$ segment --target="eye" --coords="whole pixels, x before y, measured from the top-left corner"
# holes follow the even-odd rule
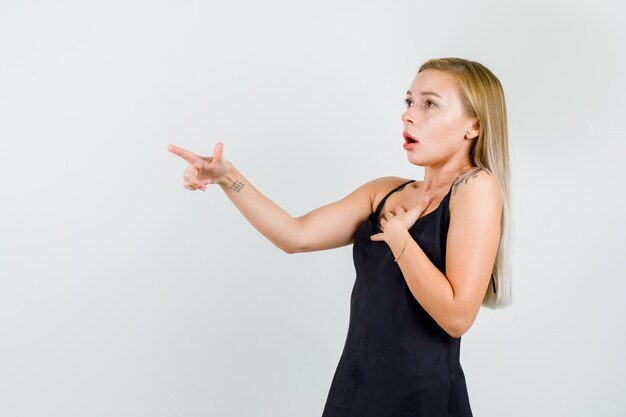
[[[427,105],[427,108],[430,108],[437,107],[437,104],[433,101],[428,99],[424,101]],[[403,100],[408,108],[412,103],[412,100],[408,99]],[[433,104],[433,106],[428,106],[428,103]]]

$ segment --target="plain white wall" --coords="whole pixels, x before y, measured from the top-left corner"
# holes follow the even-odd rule
[[[623,348],[625,274],[624,113],[625,28],[615,2],[534,1],[530,2],[320,1],[209,2],[128,0],[99,2],[2,0],[0,7],[0,193],[0,416],[81,416],[168,416],[320,416],[347,332],[350,292],[355,278],[351,245],[332,251],[287,255],[252,228],[217,186],[193,193],[181,187],[185,163],[165,150],[170,142],[208,156],[217,140],[225,142],[224,154],[258,189],[295,217],[341,198],[368,180],[389,175],[423,179],[423,168],[408,163],[401,139],[404,94],[420,64],[433,57],[456,56],[483,62],[504,85],[509,115],[514,231],[512,238],[513,306],[505,310],[482,309],[470,331],[463,337],[461,359],[475,416],[617,416],[626,414]]]

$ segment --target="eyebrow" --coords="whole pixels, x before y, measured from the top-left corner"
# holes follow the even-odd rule
[[[421,94],[419,95],[432,95],[438,97],[443,100],[443,99],[440,95],[433,91],[423,91],[419,93]],[[407,90],[406,94],[408,95],[412,95],[412,93],[411,92]]]

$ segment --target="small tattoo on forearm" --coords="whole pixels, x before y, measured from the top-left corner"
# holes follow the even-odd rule
[[[235,190],[233,191],[238,192],[244,187],[244,183],[236,179],[230,187],[230,189]]]

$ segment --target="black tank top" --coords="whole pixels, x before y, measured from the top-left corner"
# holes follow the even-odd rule
[[[377,220],[387,198],[394,192],[416,180],[411,180],[390,191],[382,200],[375,211],[362,223],[356,233],[353,246],[353,258],[356,271],[356,278],[351,294],[350,319],[344,347],[330,387],[322,417],[468,417],[472,416],[463,370],[459,361],[461,338],[454,338],[447,334],[421,306],[412,294],[387,243],[383,241],[371,241],[370,236],[380,232],[377,226]],[[409,230],[410,234],[437,268],[445,274],[446,241],[449,222],[449,200],[452,186],[436,209],[418,219]]]

